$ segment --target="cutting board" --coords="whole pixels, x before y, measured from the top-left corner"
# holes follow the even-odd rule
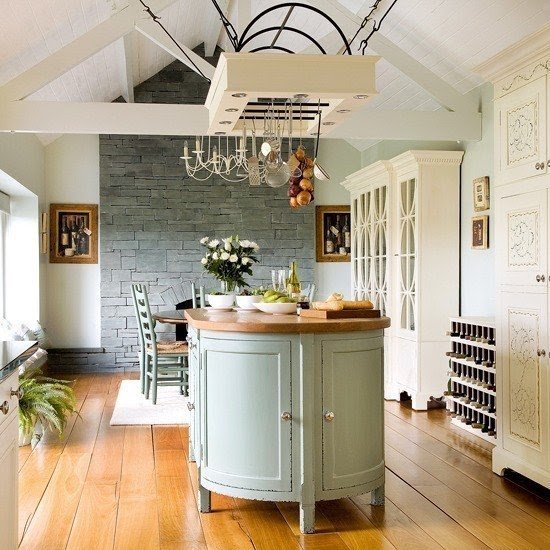
[[[340,319],[363,318],[377,318],[381,317],[380,310],[374,309],[341,310],[339,311],[326,311],[310,309],[305,309],[300,312],[300,317],[327,319]]]

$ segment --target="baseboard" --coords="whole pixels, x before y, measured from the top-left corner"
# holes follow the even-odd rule
[[[104,348],[54,348],[48,350],[48,356],[46,368],[49,372],[63,374],[102,373],[100,372],[111,373],[130,372],[135,370],[139,370],[138,358],[133,359],[129,358],[123,363],[117,363],[115,353],[110,352],[106,352]]]

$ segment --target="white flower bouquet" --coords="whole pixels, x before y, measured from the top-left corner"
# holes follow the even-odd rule
[[[244,279],[244,275],[252,275],[252,265],[258,261],[256,254],[260,247],[255,242],[247,240],[239,240],[238,236],[231,236],[220,240],[205,237],[200,240],[201,245],[205,246],[206,251],[205,256],[200,260],[206,271],[222,282],[225,292],[233,292],[238,284],[239,287],[249,286]]]

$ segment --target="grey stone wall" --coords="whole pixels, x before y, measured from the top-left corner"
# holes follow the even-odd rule
[[[138,339],[130,289],[131,282],[143,282],[148,285],[151,304],[154,309],[169,309],[172,305],[160,294],[172,287],[181,288],[190,298],[190,283],[194,281],[212,288],[220,288],[218,283],[203,276],[201,263],[202,249],[198,241],[204,236],[223,237],[233,234],[258,242],[261,248],[251,284],[270,284],[270,269],[286,267],[293,258],[298,260],[301,279],[305,282],[313,282],[314,248],[314,205],[296,211],[289,209],[286,188],[272,189],[267,187],[251,188],[247,182],[232,184],[218,178],[200,182],[187,177],[181,159],[184,137],[102,135],[100,139],[100,234],[102,345],[118,369],[135,366]],[[175,62],[136,89],[136,102],[203,103],[208,87],[200,77],[179,62]]]

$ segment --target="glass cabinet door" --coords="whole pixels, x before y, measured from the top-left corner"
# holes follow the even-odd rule
[[[399,217],[398,250],[398,302],[400,310],[398,320],[401,330],[416,331],[416,268],[417,254],[416,250],[417,230],[417,183],[415,177],[399,182]]]
[[[386,314],[387,309],[388,283],[387,265],[388,237],[388,193],[386,185],[369,191],[353,200],[353,217],[354,221],[353,246],[354,298],[360,300],[367,299],[371,300],[376,308],[381,310],[382,315]]]

